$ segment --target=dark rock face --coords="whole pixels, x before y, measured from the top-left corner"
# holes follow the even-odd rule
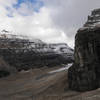
[[[5,77],[9,75],[17,72],[16,68],[15,68],[11,66],[10,67],[8,63],[4,61],[4,60],[0,55],[0,78],[3,77]]]
[[[83,28],[79,29],[76,35],[75,40],[75,51],[74,53],[75,61],[73,65],[68,71],[69,87],[71,89],[79,91],[86,91],[95,89],[99,87],[100,87],[100,26],[99,22],[100,16],[100,9],[97,9],[93,11],[91,16],[89,17],[87,22],[86,23]]]
[[[7,71],[3,70],[1,70],[0,73],[0,78],[5,77],[11,74]]]
[[[65,44],[56,44],[58,45],[54,44],[55,45],[51,44],[47,44],[43,42],[42,41],[37,39],[38,40],[33,40],[23,37],[13,35],[9,34],[1,34],[0,39],[0,56],[3,60],[3,62],[4,60],[6,64],[7,62],[7,67],[9,64],[9,68],[10,70],[7,70],[7,72],[11,73],[11,69],[12,67],[16,69],[17,71],[26,70],[34,68],[45,67],[43,66],[51,67],[59,65],[60,67],[60,65],[69,63],[73,62],[73,50]],[[3,69],[0,69],[1,76],[6,75],[8,75],[8,73],[4,72],[7,68],[8,69],[8,67],[4,68],[5,67],[1,67],[2,65],[0,67],[5,69],[1,70]],[[5,32],[5,30],[2,31]],[[56,48],[57,46],[57,50]]]

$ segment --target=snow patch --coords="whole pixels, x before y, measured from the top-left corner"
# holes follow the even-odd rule
[[[69,64],[62,68],[52,71],[49,72],[49,74],[51,74],[59,72],[66,70],[67,70],[72,66],[72,62],[71,64]]]

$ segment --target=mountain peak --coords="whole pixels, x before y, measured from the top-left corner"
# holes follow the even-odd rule
[[[98,9],[94,9],[91,14],[91,15],[88,16],[88,20],[87,21],[84,25],[84,27],[94,27],[99,24],[100,24],[100,8]]]

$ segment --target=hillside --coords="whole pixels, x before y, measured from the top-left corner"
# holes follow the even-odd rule
[[[64,43],[56,44],[49,44],[45,43],[42,41],[38,39],[33,39],[25,36],[19,35],[14,35],[16,34],[11,32],[4,30],[0,32],[0,59],[2,59],[5,63],[7,66],[3,68],[2,67],[4,66],[0,65],[1,76],[7,76],[3,74],[7,73],[11,74],[14,73],[16,71],[27,70],[35,68],[46,67],[54,67],[54,66],[67,64],[73,62],[73,49],[71,49],[68,45]],[[12,67],[16,70],[13,73]],[[9,71],[8,69],[9,66]],[[12,71],[10,71],[11,69]]]

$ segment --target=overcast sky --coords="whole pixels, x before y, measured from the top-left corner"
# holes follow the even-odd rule
[[[78,28],[82,27],[82,25],[86,22],[87,18],[91,11],[92,10],[96,8],[100,8],[100,0],[0,0],[0,30],[4,30],[3,29],[10,31],[16,32],[16,33],[30,36],[34,38],[38,38],[46,42],[51,43],[55,43],[64,42],[71,46],[72,48],[74,45],[74,37]]]

